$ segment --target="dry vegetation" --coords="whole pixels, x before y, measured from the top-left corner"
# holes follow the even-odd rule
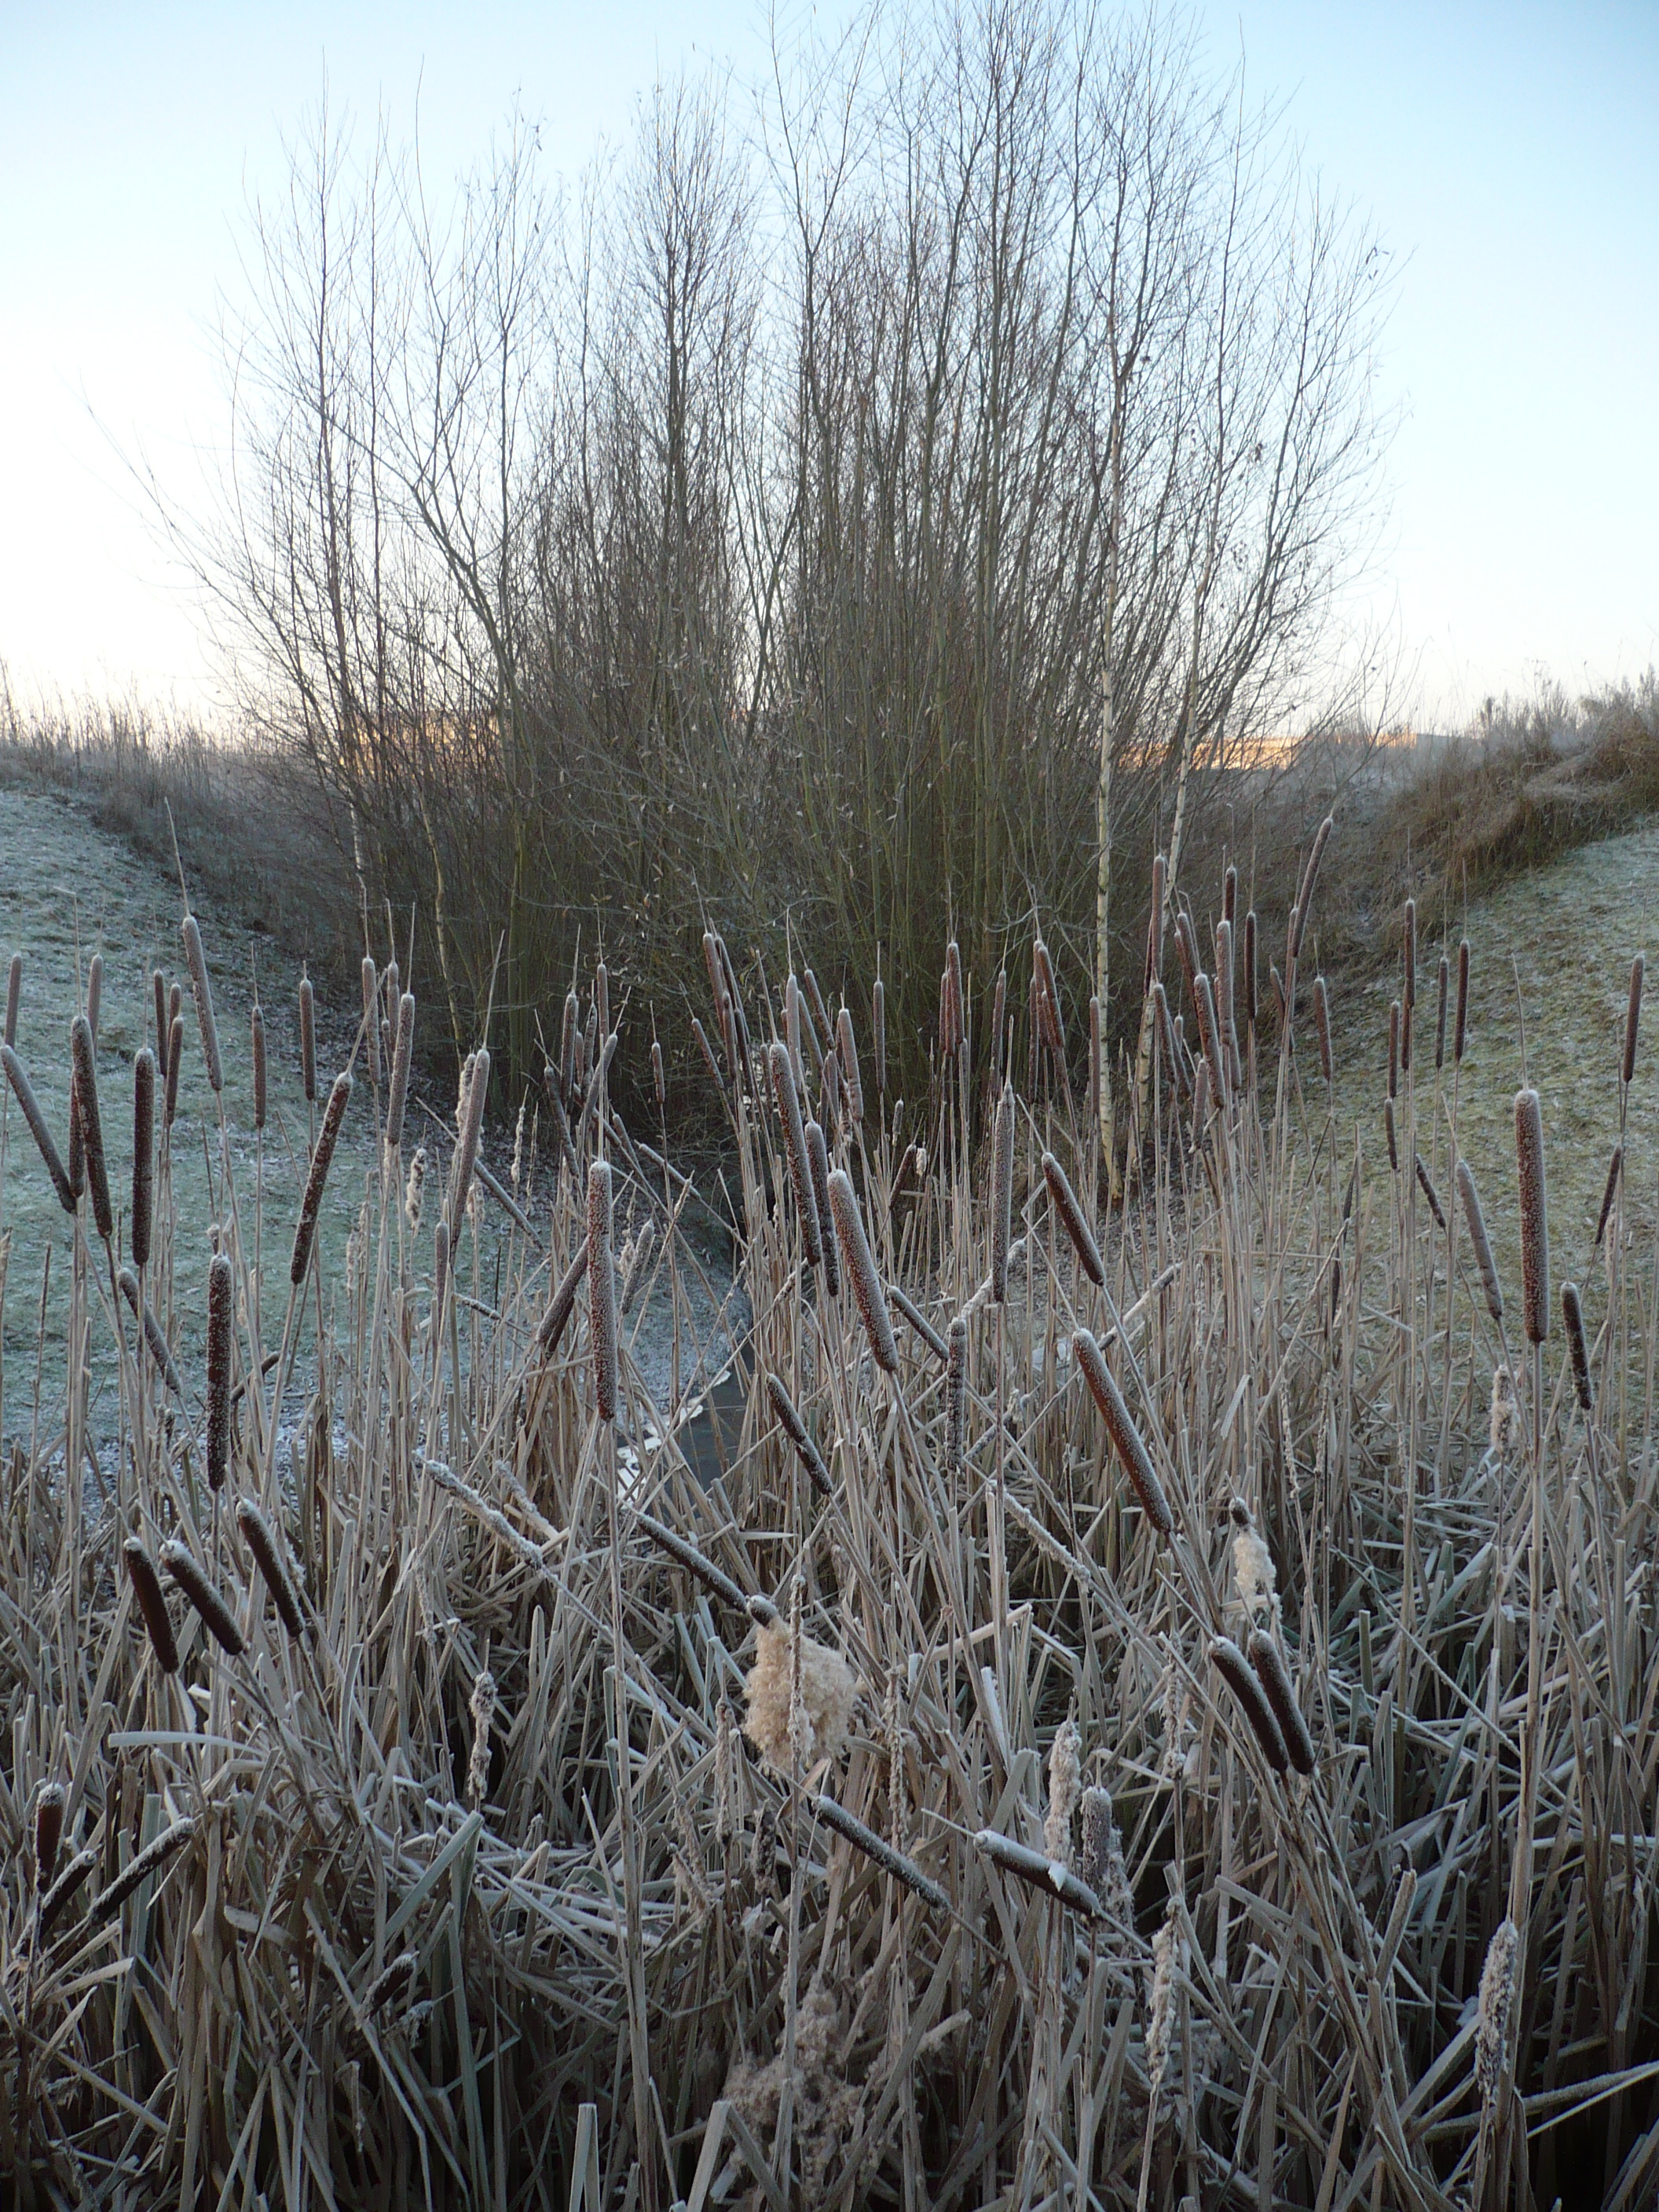
[[[472,1171],[486,1057],[464,1078],[454,1152],[416,1173],[398,1136],[396,984],[376,977],[347,1122],[387,1130],[368,1172],[326,1155],[346,1078],[319,1070],[313,1158],[290,1176],[217,1144],[211,1221],[175,1218],[164,1111],[144,1130],[143,1055],[128,1073],[76,1022],[82,1195],[62,1235],[72,1310],[17,1387],[3,1470],[0,2155],[26,2201],[432,2204],[1443,2205],[1650,2203],[1659,2165],[1659,2014],[1649,1968],[1659,1645],[1654,1595],[1656,1281],[1652,1234],[1614,1184],[1593,1279],[1550,1287],[1540,1173],[1527,1172],[1523,1281],[1488,1285],[1457,1182],[1458,1020],[1405,970],[1389,1155],[1339,1144],[1318,1072],[1309,866],[1295,913],[1201,939],[1183,913],[1152,964],[1196,1049],[1159,1013],[1153,1094],[1121,1212],[1101,1213],[1081,1017],[1036,951],[981,1036],[947,961],[932,1088],[902,1107],[889,1080],[880,993],[840,1009],[708,940],[708,1060],[731,1132],[752,1341],[738,1411],[714,1432],[647,1398],[626,1338],[640,1274],[684,1267],[684,1191],[611,1104],[611,980],[599,969],[563,1027],[517,1179],[523,1222]],[[94,1345],[121,1363],[115,1482],[87,1474],[84,1390]],[[358,1231],[325,1281],[306,1227],[325,1173],[361,1176]],[[179,1284],[209,1283],[207,1359],[168,1379],[166,1330]],[[1633,1000],[1610,1145],[1644,1093]],[[213,1121],[209,1000],[187,1073]],[[477,1211],[488,1200],[512,1224],[506,1254],[486,1267]],[[279,1340],[262,1333],[258,1272],[288,1287]],[[48,1172],[12,1114],[10,1177]]]

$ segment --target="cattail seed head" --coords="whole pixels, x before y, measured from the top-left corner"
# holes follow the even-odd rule
[[[1547,1340],[1549,1326],[1549,1273],[1547,1200],[1541,1109],[1538,1091],[1528,1087],[1517,1092],[1515,1103],[1515,1125],[1522,1237],[1523,1323],[1528,1341],[1536,1346]]]
[[[76,1209],[76,1197],[69,1176],[42,1113],[30,1080],[13,1046],[9,1042],[0,1045],[0,1060],[64,1211],[72,1214]]]
[[[1033,969],[1036,996],[1036,1007],[1042,1042],[1056,1058],[1064,1060],[1065,1048],[1062,1017],[1057,984],[1048,950],[1040,936],[1035,940],[1033,949]]]
[[[1223,1056],[1230,1073],[1237,1060],[1234,1000],[1235,983],[1232,929],[1231,921],[1224,919],[1218,926],[1216,934],[1216,962],[1215,976],[1216,1006]]]
[[[362,996],[371,1083],[378,1089],[381,1079],[380,1043],[377,1000],[378,980],[376,964],[372,957],[365,954],[361,963]]]
[[[70,1085],[68,1146],[68,1175],[70,1189],[77,1203],[85,1192],[86,1183],[84,1135],[79,1105],[78,1083],[72,1068]]]
[[[815,1267],[822,1264],[822,1249],[817,1213],[800,1109],[788,1047],[783,1041],[775,1039],[769,1048],[768,1062],[784,1139],[785,1153],[794,1192],[803,1243],[808,1263]]]
[[[3,1042],[9,1047],[15,1047],[20,1008],[22,968],[22,955],[17,951],[11,957],[9,968],[3,1036]]]
[[[1484,2108],[1494,2102],[1509,2061],[1510,2029],[1520,1948],[1519,1932],[1515,1921],[1506,1917],[1494,1933],[1487,1949],[1480,1985],[1475,2039],[1475,2075]]]
[[[884,983],[878,975],[872,989],[872,1031],[875,1057],[876,1085],[878,1097],[884,1096],[886,1086],[886,1042]]]
[[[256,1000],[251,1013],[251,1049],[252,1074],[254,1127],[257,1133],[265,1127],[268,1104],[266,1049],[263,1008]]]
[[[873,1261],[854,1186],[845,1170],[836,1170],[829,1178],[830,1205],[846,1274],[851,1284],[874,1362],[890,1375],[898,1373],[897,1350],[884,1286]]]
[[[836,1042],[849,1118],[855,1125],[862,1122],[864,1112],[862,1082],[850,1009],[843,1004],[837,1013]]]
[[[314,1104],[317,1093],[314,992],[309,975],[303,973],[299,986],[299,1006],[302,1088],[307,1103]]]
[[[1009,1252],[1012,1233],[1012,1204],[1014,1140],[1014,1101],[1011,1080],[1005,1079],[996,1111],[994,1138],[991,1200],[991,1279],[993,1300],[1000,1304],[1006,1299]]]
[[[1102,1031],[1100,1000],[1097,995],[1091,995],[1089,1005],[1088,1104],[1091,1127],[1098,1129],[1102,1125],[1103,1077]]]
[[[167,1063],[165,1080],[164,1121],[167,1128],[171,1129],[176,1118],[183,1050],[184,1024],[182,1013],[174,1013],[170,1023],[167,1042]]]
[[[1443,1065],[1445,1048],[1449,994],[1449,964],[1445,954],[1442,954],[1438,961],[1435,1063],[1436,1071],[1439,1071]]]
[[[1334,817],[1328,815],[1320,824],[1304,873],[1293,915],[1290,943],[1290,956],[1292,962],[1299,958],[1304,936],[1320,868],[1334,826]]]
[[[210,981],[198,921],[194,915],[186,915],[181,926],[186,958],[201,1036],[204,1061],[210,1087],[217,1094],[222,1091],[223,1078]]]
[[[1400,1062],[1402,1074],[1409,1074],[1412,1071],[1415,1007],[1414,1000],[1407,1000],[1403,1002],[1401,1024]]]
[[[95,1043],[101,1005],[101,988],[104,967],[103,956],[100,953],[93,956],[88,967],[86,1011]]]
[[[1644,955],[1638,951],[1632,962],[1622,1063],[1622,1083],[1627,1090],[1633,1079],[1645,967]]]
[[[1059,1161],[1052,1152],[1044,1151],[1042,1160],[1042,1170],[1053,1202],[1077,1252],[1079,1261],[1090,1280],[1102,1289],[1105,1285],[1105,1273],[1097,1242]]]
[[[434,1226],[434,1291],[432,1312],[434,1330],[441,1330],[446,1307],[448,1283],[451,1243],[447,1218],[441,1212]]]
[[[574,1306],[576,1296],[588,1267],[589,1246],[584,1237],[555,1290],[538,1329],[535,1345],[537,1356],[544,1362],[551,1359],[558,1346]]]
[[[95,1066],[95,1042],[90,1022],[85,1015],[80,1015],[71,1023],[70,1039],[76,1097],[85,1155],[88,1187],[98,1234],[107,1240],[113,1235],[113,1215],[107,1176]]]
[[[153,1174],[156,1066],[154,1055],[147,1046],[137,1054],[134,1064],[134,1127],[131,1199],[129,1232],[130,1251],[134,1266],[141,1270],[149,1263],[153,1222]]]
[[[141,1325],[152,1357],[170,1390],[181,1400],[185,1395],[184,1383],[169,1346],[150,1306],[142,1300],[139,1278],[131,1267],[123,1267],[118,1273],[118,1286]]]
[[[164,1082],[167,1070],[167,1054],[169,1019],[167,1012],[166,982],[162,969],[158,966],[152,972],[155,1032],[155,1050],[159,1073]]]
[[[1402,997],[1405,1006],[1408,1008],[1414,1005],[1416,994],[1417,964],[1417,911],[1414,897],[1407,897],[1404,910],[1402,961],[1403,974]]]
[[[965,1040],[965,1023],[962,972],[959,947],[953,938],[947,945],[944,982],[944,1012],[947,1030],[941,1038],[941,1048],[946,1057],[954,1057],[962,1051]]]
[[[1000,969],[994,991],[991,1039],[990,1074],[994,1085],[1004,1072],[1007,981],[1006,969]]]
[[[297,1639],[304,1633],[306,1620],[287,1556],[286,1547],[274,1527],[253,1500],[243,1498],[236,1508],[236,1521],[270,1598],[289,1634]]]
[[[369,1986],[363,1998],[364,2011],[372,2018],[401,2003],[413,1985],[419,1965],[418,1953],[410,1950],[400,1954],[392,1960]]]
[[[487,1048],[480,1047],[471,1057],[471,1072],[461,1108],[457,1146],[448,1206],[452,1252],[459,1242],[460,1224],[472,1183],[478,1155],[483,1114],[489,1081],[490,1055]]]
[[[1329,1090],[1334,1081],[1334,1066],[1328,986],[1322,973],[1316,975],[1313,989],[1315,1019],[1322,1075]]]
[[[1468,1021],[1470,950],[1468,940],[1463,938],[1459,945],[1457,982],[1454,1025],[1454,1065],[1460,1065],[1465,1052]]]
[[[246,1643],[232,1611],[196,1559],[181,1541],[173,1539],[163,1545],[161,1554],[161,1565],[186,1598],[221,1649],[232,1657],[239,1656],[246,1650]]]
[[[1248,1642],[1248,1657],[1261,1682],[1279,1726],[1291,1766],[1301,1775],[1311,1777],[1317,1765],[1315,1747],[1295,1693],[1283,1653],[1274,1638],[1261,1627],[1253,1628]]]
[[[54,1783],[43,1785],[36,1797],[33,1833],[34,1875],[37,1896],[43,1896],[51,1887],[55,1875],[65,1810],[65,1791],[61,1784]]]
[[[1143,1512],[1160,1537],[1168,1538],[1174,1534],[1175,1518],[1146,1448],[1094,1336],[1088,1330],[1079,1330],[1073,1337],[1073,1354],[1099,1411],[1115,1450],[1138,1496]]]
[[[821,1123],[815,1119],[805,1123],[804,1133],[811,1171],[814,1205],[818,1218],[820,1253],[825,1286],[831,1298],[839,1297],[840,1276],[836,1243],[830,1212],[828,1184],[830,1170],[826,1138]]]
[[[1615,1145],[1609,1164],[1594,1240],[1594,1248],[1599,1249],[1603,1240],[1620,1178],[1623,1162],[1623,1145]]]
[[[1234,921],[1237,909],[1237,870],[1236,865],[1230,863],[1224,870],[1223,886],[1223,919],[1231,926]]]
[[[660,1042],[653,1037],[651,1047],[651,1057],[653,1091],[660,1115],[665,1111],[666,1097],[664,1059]]]
[[[1563,1316],[1568,1340],[1576,1393],[1582,1410],[1589,1412],[1592,1400],[1587,1342],[1579,1289],[1573,1282],[1564,1283],[1561,1297]]]
[[[805,1472],[822,1495],[829,1499],[835,1495],[832,1479],[817,1448],[781,1378],[769,1371],[766,1376],[769,1395],[775,1415],[789,1438]]]
[[[617,1323],[612,1239],[611,1170],[608,1161],[593,1161],[588,1175],[587,1269],[590,1295],[590,1325],[597,1400],[600,1419],[608,1423],[616,1419],[618,1387]]]
[[[315,1237],[321,1204],[329,1170],[353,1086],[349,1071],[342,1071],[332,1085],[311,1161],[290,1258],[290,1283],[296,1290],[305,1279]]]
[[[412,1054],[412,1043],[416,1004],[412,993],[404,993],[399,999],[387,1105],[386,1143],[394,1152],[400,1148],[405,1113]]]
[[[1415,1168],[1416,1176],[1438,1229],[1444,1234],[1447,1225],[1444,1212],[1436,1188],[1421,1154],[1415,1155]]]
[[[699,1018],[695,1015],[690,1018],[695,1038],[708,1071],[717,1090],[723,1091],[725,1087],[724,1079],[715,1054]]]
[[[1401,1007],[1399,1000],[1391,1001],[1389,1012],[1388,1085],[1388,1097],[1392,1100],[1397,1097],[1401,1066]]]
[[[187,1815],[158,1834],[93,1901],[90,1916],[95,1923],[112,1917],[148,1878],[159,1872],[196,1833],[196,1819]]]
[[[229,1256],[222,1251],[212,1259],[209,1272],[207,1344],[207,1480],[215,1492],[223,1486],[228,1469],[230,1443],[231,1376],[234,1311],[233,1268]]]
[[[1257,922],[1254,908],[1247,910],[1244,921],[1243,956],[1245,1019],[1247,1027],[1254,1028],[1257,1017]]]
[[[165,1674],[177,1672],[179,1662],[174,1635],[161,1587],[153,1562],[143,1541],[135,1536],[127,1539],[123,1547],[124,1559],[135,1599],[145,1625],[158,1666]]]
[[[1400,1161],[1397,1140],[1394,1097],[1389,1097],[1384,1099],[1382,1107],[1384,1127],[1391,1171],[1397,1176],[1400,1171]]]
[[[1504,1310],[1503,1298],[1477,1187],[1467,1162],[1460,1158],[1456,1169],[1456,1182],[1483,1285],[1489,1313],[1493,1322],[1501,1322]]]
[[[1290,1760],[1288,1747],[1261,1681],[1236,1644],[1225,1637],[1215,1637],[1209,1646],[1211,1659],[1229,1685],[1269,1765],[1281,1776],[1288,1771]]]
[[[946,1464],[953,1478],[960,1478],[965,1466],[968,1389],[968,1328],[966,1321],[960,1315],[953,1319],[949,1328],[946,1381]]]
[[[1224,1110],[1231,1095],[1215,1000],[1209,976],[1200,969],[1194,977],[1194,1000],[1205,1065],[1208,1072],[1211,1089],[1218,1106]]]
[[[49,1931],[68,1902],[77,1893],[100,1863],[101,1855],[96,1847],[86,1847],[67,1863],[40,1899],[38,1922],[42,1935]]]

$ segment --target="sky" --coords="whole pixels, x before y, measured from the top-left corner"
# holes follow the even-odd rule
[[[241,295],[249,206],[283,191],[289,146],[326,86],[331,106],[408,134],[417,112],[428,177],[453,173],[481,155],[515,100],[541,126],[551,167],[574,177],[604,137],[618,143],[655,76],[714,62],[745,80],[764,67],[768,17],[752,0],[545,0],[464,9],[408,0],[247,0],[219,6],[0,3],[0,665],[19,702],[110,696],[210,714],[221,682],[198,604],[159,537],[134,475],[147,469],[183,511],[198,510],[227,428],[221,312]],[[1398,696],[1422,727],[1458,726],[1488,694],[1528,695],[1547,678],[1577,694],[1659,664],[1659,6],[1655,0],[1541,0],[1485,7],[1463,0],[1200,0],[1195,20],[1218,68],[1242,58],[1253,92],[1279,97],[1309,168],[1370,219],[1389,253],[1395,299],[1378,362],[1378,399],[1400,416],[1389,463],[1389,516],[1355,621],[1387,626],[1402,676]]]

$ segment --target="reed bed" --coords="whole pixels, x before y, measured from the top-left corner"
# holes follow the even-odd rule
[[[182,1218],[168,1169],[179,1025],[157,990],[154,1067],[99,1048],[86,1005],[62,1010],[80,1130],[77,1192],[44,1115],[11,1119],[3,1174],[60,1182],[65,1324],[38,1329],[33,1378],[9,1377],[0,1486],[0,2161],[22,2203],[740,2207],[1647,2205],[1659,2184],[1659,1993],[1650,1969],[1659,1730],[1653,1232],[1613,1177],[1594,1260],[1551,1305],[1544,1115],[1523,1088],[1508,1181],[1479,1189],[1458,1149],[1460,1049],[1411,1050],[1419,951],[1408,921],[1386,1101],[1338,1127],[1322,980],[1300,971],[1325,834],[1316,836],[1268,987],[1243,885],[1148,931],[1149,1074],[1114,1186],[1080,1072],[1086,1038],[1040,939],[999,1001],[994,1060],[966,1031],[973,982],[950,947],[928,1097],[890,1095],[879,995],[837,1000],[706,942],[712,1003],[698,1042],[728,1131],[737,1272],[753,1327],[710,1411],[679,1382],[657,1403],[635,1358],[641,1273],[680,1311],[699,1195],[609,1097],[618,1041],[604,969],[571,994],[507,1186],[483,1165],[483,1040],[461,1080],[454,1140],[411,1148],[404,1099],[419,981],[366,964],[356,1049],[331,1069],[305,990],[308,1158],[234,1146],[212,1083],[208,1219]],[[337,1267],[312,1235],[325,1184],[349,1177],[357,1221]],[[1647,1110],[1634,988],[1628,1036],[1609,1146]],[[92,1361],[118,1367],[117,1433],[88,1436]],[[205,1357],[168,1334],[183,1281],[206,1286]],[[1501,1283],[1486,1218],[1518,1224],[1526,1279]],[[202,988],[186,1085],[222,1079]]]

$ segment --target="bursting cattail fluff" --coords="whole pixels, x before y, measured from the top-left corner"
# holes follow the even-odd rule
[[[611,1170],[608,1161],[594,1161],[588,1170],[587,1270],[590,1296],[590,1326],[596,1395],[600,1419],[608,1423],[616,1419],[618,1382],[617,1321],[612,1239]]]
[[[145,1626],[158,1666],[166,1674],[176,1673],[179,1667],[179,1654],[165,1598],[154,1564],[143,1541],[131,1536],[123,1545],[123,1555],[134,1597]]]
[[[293,1245],[290,1261],[290,1284],[296,1290],[304,1280],[316,1234],[319,1216],[328,1173],[352,1090],[352,1079],[349,1071],[343,1071],[334,1080],[312,1157]]]
[[[1547,1340],[1549,1327],[1549,1273],[1547,1200],[1541,1108],[1537,1091],[1528,1087],[1517,1091],[1515,1103],[1515,1125],[1522,1237],[1523,1323],[1528,1340],[1535,1346]]]
[[[1073,1245],[1084,1272],[1098,1288],[1105,1285],[1105,1272],[1097,1242],[1059,1160],[1052,1152],[1044,1151],[1041,1164],[1052,1200]]]
[[[147,1046],[139,1051],[134,1061],[134,1137],[129,1243],[132,1264],[141,1271],[149,1262],[153,1221],[153,1166],[156,1067],[154,1055]]]
[[[268,1519],[253,1501],[244,1498],[236,1508],[237,1524],[254,1560],[270,1599],[290,1636],[299,1638],[304,1632],[304,1617],[283,1540]]]
[[[1627,1089],[1633,1080],[1644,975],[1644,955],[1639,952],[1633,958],[1631,969],[1622,1062],[1622,1082]]]
[[[1210,1644],[1210,1657],[1228,1684],[1270,1766],[1282,1776],[1291,1765],[1288,1747],[1261,1681],[1236,1644],[1225,1637],[1215,1637]]]
[[[897,1349],[884,1287],[873,1261],[854,1186],[845,1170],[836,1170],[829,1178],[830,1204],[845,1272],[851,1285],[875,1363],[890,1374],[898,1373]]]
[[[412,993],[404,993],[399,1000],[386,1115],[386,1144],[396,1152],[401,1144],[412,1054],[412,1042],[416,1005]]]
[[[163,1566],[195,1610],[208,1632],[229,1656],[240,1656],[246,1645],[232,1611],[188,1548],[179,1540],[171,1540],[162,1546],[161,1559]]]
[[[313,988],[308,975],[302,974],[299,987],[299,1001],[302,1088],[307,1103],[314,1104],[317,1092],[314,999]]]
[[[422,1215],[423,1188],[427,1164],[425,1148],[418,1146],[411,1159],[406,1182],[404,1202],[405,1221],[411,1235],[418,1232]]]
[[[775,1101],[783,1132],[786,1157],[794,1192],[804,1248],[809,1265],[816,1267],[823,1263],[818,1218],[801,1114],[788,1048],[782,1041],[775,1039],[769,1048],[768,1059]]]
[[[165,1080],[164,1124],[169,1130],[173,1126],[176,1116],[182,1058],[184,1027],[182,1013],[174,1013],[170,1023],[167,1042],[167,1063]]]
[[[1485,1292],[1489,1314],[1494,1322],[1501,1322],[1504,1310],[1503,1297],[1477,1188],[1467,1162],[1460,1158],[1455,1171],[1458,1188]]]
[[[1315,1019],[1322,1075],[1328,1089],[1334,1083],[1334,1065],[1328,987],[1322,973],[1316,975],[1313,988]]]
[[[1001,1304],[1006,1299],[1009,1252],[1012,1231],[1012,1202],[1014,1140],[1014,1103],[1012,1083],[1006,1079],[996,1110],[994,1139],[991,1201],[991,1279],[993,1301]]]
[[[198,921],[194,915],[186,915],[181,926],[185,953],[202,1041],[204,1061],[210,1087],[217,1094],[223,1091],[223,1076],[210,982]]]
[[[828,1184],[830,1170],[826,1139],[821,1123],[815,1119],[805,1123],[805,1136],[811,1173],[814,1204],[818,1220],[820,1249],[825,1286],[832,1298],[839,1297],[840,1279],[836,1243],[830,1213]]]
[[[213,1257],[209,1271],[207,1346],[207,1480],[216,1492],[225,1482],[229,1463],[232,1348],[234,1314],[234,1288],[231,1261],[222,1251]]]
[[[1577,1285],[1570,1281],[1564,1284],[1561,1297],[1564,1322],[1568,1340],[1576,1394],[1582,1411],[1589,1412],[1592,1400],[1588,1349],[1580,1294]]]
[[[95,1068],[95,1043],[90,1021],[82,1014],[71,1023],[70,1044],[88,1188],[95,1224],[100,1236],[108,1240],[113,1234],[113,1215],[108,1182]]]
[[[1259,1626],[1252,1630],[1248,1643],[1248,1658],[1261,1683],[1279,1727],[1291,1765],[1304,1777],[1312,1775],[1316,1766],[1316,1749],[1295,1693],[1285,1658],[1275,1638]]]
[[[1174,1534],[1175,1518],[1146,1448],[1094,1336],[1087,1330],[1079,1330],[1073,1339],[1073,1354],[1099,1411],[1115,1450],[1138,1496],[1145,1515],[1161,1537],[1168,1538]]]
[[[482,1046],[471,1058],[471,1072],[462,1109],[449,1209],[452,1251],[459,1242],[460,1223],[471,1189],[478,1153],[483,1112],[489,1081],[490,1054]]]

